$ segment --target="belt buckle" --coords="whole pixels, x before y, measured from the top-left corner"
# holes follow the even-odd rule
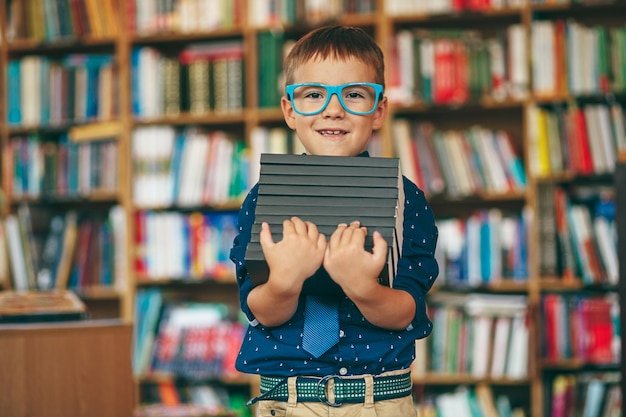
[[[337,379],[341,379],[341,376],[335,374],[333,375],[328,375],[323,377],[318,381],[317,386],[317,393],[319,401],[331,407],[340,407],[343,403],[336,402],[336,394],[335,397],[335,402],[331,403],[328,399],[326,392],[327,383],[331,380]]]

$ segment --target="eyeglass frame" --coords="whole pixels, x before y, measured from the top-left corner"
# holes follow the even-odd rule
[[[297,114],[305,116],[310,116],[318,114],[324,111],[327,107],[333,95],[336,95],[343,109],[348,112],[355,115],[368,115],[374,113],[378,106],[379,102],[383,97],[384,88],[381,84],[365,82],[352,82],[333,86],[320,83],[301,83],[286,85],[285,90],[292,107]],[[366,112],[357,112],[350,109],[344,103],[340,93],[344,88],[350,86],[362,86],[373,87],[375,94],[375,102],[371,110]],[[294,90],[299,87],[307,87],[305,86],[318,87],[323,87],[328,93],[326,100],[319,110],[314,112],[303,112],[299,111],[294,103],[293,96]]]

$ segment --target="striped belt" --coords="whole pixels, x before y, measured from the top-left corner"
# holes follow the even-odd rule
[[[346,378],[335,374],[323,377],[297,377],[296,388],[298,402],[321,402],[331,406],[339,406],[345,403],[363,403],[365,400],[366,382],[365,378]],[[374,401],[386,400],[404,397],[410,395],[412,391],[411,374],[409,372],[399,375],[373,376],[373,391]],[[251,401],[265,400],[288,401],[289,395],[288,391],[287,378],[261,376],[260,389],[261,395]],[[334,394],[334,400],[329,394],[330,388]],[[328,386],[332,380],[332,388]]]

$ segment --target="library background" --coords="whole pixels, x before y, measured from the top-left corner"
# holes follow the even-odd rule
[[[0,235],[0,408],[12,415],[107,415],[248,416],[244,402],[258,391],[258,379],[237,372],[232,365],[243,333],[233,267],[228,259],[239,203],[258,176],[260,153],[297,153],[300,148],[284,124],[279,106],[282,56],[294,40],[316,26],[334,22],[363,28],[376,39],[386,54],[386,93],[390,101],[389,119],[369,146],[371,155],[399,157],[403,171],[425,191],[438,221],[440,275],[427,300],[434,334],[417,343],[413,373],[415,402],[421,416],[621,416],[624,322],[626,249],[626,189],[626,1],[563,0],[5,0],[0,6],[0,131],[2,189]]]

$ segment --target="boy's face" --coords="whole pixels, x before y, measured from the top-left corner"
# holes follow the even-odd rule
[[[348,156],[355,156],[366,150],[372,131],[381,128],[387,112],[387,101],[386,97],[380,100],[375,111],[366,115],[356,115],[348,112],[341,105],[336,95],[333,95],[325,109],[318,114],[307,116],[296,114],[289,100],[283,96],[281,102],[281,106],[287,125],[294,130],[302,143],[308,154],[315,155]],[[294,70],[293,84],[302,83],[319,83],[334,86],[354,82],[366,82],[375,83],[375,71],[364,63],[354,59],[345,60],[327,59],[322,60],[316,59],[302,64]]]

